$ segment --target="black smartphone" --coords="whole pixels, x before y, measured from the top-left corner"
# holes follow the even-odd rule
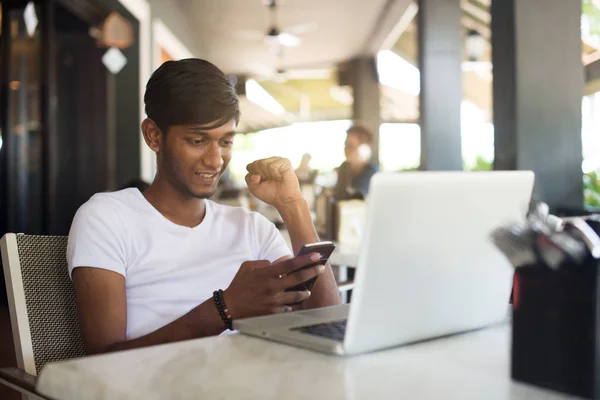
[[[325,241],[308,244],[303,246],[298,255],[299,256],[311,253],[319,253],[320,257],[319,261],[309,264],[300,268],[296,271],[312,267],[320,264],[325,265],[331,255],[335,249],[334,243],[329,241]],[[311,290],[315,282],[318,277],[314,277],[314,278],[293,287],[287,289],[284,291],[298,291]]]

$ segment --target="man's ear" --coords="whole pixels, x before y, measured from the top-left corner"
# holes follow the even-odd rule
[[[159,153],[162,136],[163,135],[160,129],[152,119],[146,118],[141,125],[141,129],[146,143],[150,149],[156,153]]]

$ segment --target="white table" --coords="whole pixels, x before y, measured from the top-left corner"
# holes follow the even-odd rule
[[[323,399],[521,399],[566,399],[570,397],[512,381],[509,374],[510,329],[507,325],[481,331],[365,355],[347,358],[326,355],[240,335],[221,336],[47,365],[39,377],[38,388],[40,392],[58,400],[83,399]]]

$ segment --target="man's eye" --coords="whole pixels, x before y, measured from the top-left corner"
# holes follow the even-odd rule
[[[235,143],[231,140],[224,140],[226,141],[222,141],[222,145],[226,147],[230,147]]]
[[[193,145],[200,145],[204,143],[206,141],[202,139],[190,139],[188,142]]]

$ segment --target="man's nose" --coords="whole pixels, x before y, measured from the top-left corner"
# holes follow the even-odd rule
[[[214,142],[209,145],[207,151],[203,158],[203,163],[207,166],[215,169],[219,169],[223,166],[222,150],[218,143]]]

